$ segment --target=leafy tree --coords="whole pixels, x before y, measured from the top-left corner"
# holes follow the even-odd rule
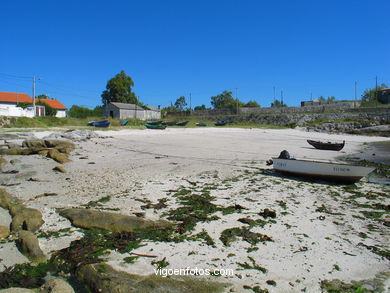
[[[377,98],[376,94],[378,90],[380,90],[384,88],[387,88],[387,85],[383,83],[381,85],[376,87],[377,88],[367,89],[365,90],[362,96],[362,99],[363,103],[373,102],[377,102]]]
[[[271,103],[271,107],[287,107],[287,103],[286,105],[285,103],[280,101],[276,99],[274,103]]]
[[[201,106],[197,106],[193,109],[196,111],[206,110],[206,107],[203,103]]]
[[[176,100],[174,105],[178,110],[183,111],[185,106],[187,105],[186,100],[184,96],[179,97],[177,100]]]
[[[326,98],[322,96],[318,97],[318,100],[322,103],[331,102],[333,102],[337,99],[333,96],[329,96],[331,97]]]
[[[252,107],[257,108],[255,107],[260,107],[260,105],[255,101],[253,101],[251,100],[247,102],[244,106],[245,107]]]
[[[103,115],[103,106],[97,106],[92,110],[88,108],[76,105],[72,105],[72,106],[68,111],[68,115],[69,117],[78,118],[97,117],[102,117]]]
[[[215,109],[226,108],[230,108],[234,107],[235,101],[232,96],[232,92],[230,91],[224,91],[224,92],[218,95],[211,97],[211,104]]]
[[[119,74],[116,75],[107,82],[106,88],[101,95],[102,99],[103,105],[106,105],[111,102],[117,102],[126,103],[139,104],[138,98],[132,90],[134,83],[130,76],[126,75],[125,71],[122,70]]]

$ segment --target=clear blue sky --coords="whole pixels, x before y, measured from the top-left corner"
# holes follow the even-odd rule
[[[101,104],[100,96],[106,85],[107,80],[123,69],[135,82],[134,91],[145,104],[166,106],[182,95],[188,97],[192,92],[192,106],[203,104],[210,105],[210,97],[223,91],[238,88],[238,96],[242,101],[255,100],[263,106],[269,106],[273,99],[273,89],[275,85],[278,98],[283,89],[285,102],[289,105],[299,105],[300,100],[309,100],[312,92],[313,97],[334,95],[338,99],[354,99],[354,83],[357,81],[359,97],[365,88],[375,86],[375,76],[379,76],[377,82],[390,84],[390,24],[389,20],[390,0],[350,0],[262,1],[258,0],[224,1],[201,0],[129,1],[15,1],[7,0],[0,3],[0,91],[17,91],[31,94],[31,79],[22,77],[38,76],[37,94],[47,94],[62,101],[68,107],[75,104],[91,107]]]

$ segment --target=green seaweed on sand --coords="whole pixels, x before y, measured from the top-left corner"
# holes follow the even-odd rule
[[[261,286],[256,286],[252,287],[247,285],[245,285],[242,287],[246,290],[251,290],[256,293],[267,293],[269,292],[268,289],[263,289],[259,287]]]
[[[272,241],[271,237],[268,236],[260,233],[251,232],[248,227],[237,227],[228,229],[222,231],[220,238],[221,242],[226,246],[230,246],[231,243],[237,239],[237,237],[241,237],[242,239],[243,240],[251,244],[251,245],[255,245],[260,242]]]

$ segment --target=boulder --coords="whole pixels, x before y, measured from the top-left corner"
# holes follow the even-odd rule
[[[17,241],[17,243],[22,254],[23,254],[27,257],[32,261],[37,262],[41,262],[46,260],[46,257],[40,248],[38,238],[32,232],[23,230],[19,232],[19,238]]]
[[[62,173],[66,173],[66,171],[64,167],[60,166],[56,166],[52,169],[55,171],[61,172]]]
[[[59,152],[58,150],[54,149],[50,149],[48,152],[47,156],[62,164],[65,163],[72,161],[65,155]]]
[[[27,148],[34,149],[43,148],[47,148],[47,146],[44,140],[42,139],[27,139],[22,143],[22,147]]]
[[[196,279],[188,277],[179,279],[167,278],[153,275],[145,276],[129,274],[125,272],[116,271],[110,266],[106,264],[88,264],[79,268],[76,273],[77,278],[87,286],[92,292],[119,293],[126,293],[130,292],[139,293],[145,292],[154,293],[167,292],[176,293],[180,293],[184,292],[189,293],[205,293],[222,292],[226,289],[227,284],[212,282],[203,279]]]
[[[62,279],[56,278],[48,280],[44,285],[42,285],[39,292],[42,293],[73,293],[75,292],[73,288],[65,281]]]
[[[8,227],[6,226],[0,226],[0,240],[3,239],[5,239],[7,236],[8,238],[8,236],[10,232]]]
[[[55,148],[59,149],[61,148],[74,149],[75,147],[74,143],[65,140],[49,139],[44,140],[44,141],[47,147],[51,148]]]
[[[41,212],[35,209],[29,208],[27,208],[23,206],[20,206],[22,207],[16,209],[10,210],[11,215],[13,216],[11,224],[11,230],[14,231],[18,231],[25,230],[33,232],[37,231],[43,224],[44,223]]]
[[[22,288],[14,287],[15,288],[2,289],[1,288],[0,293],[34,293],[35,291],[31,289]]]
[[[72,223],[75,226],[88,229],[102,229],[114,232],[132,232],[137,229],[141,229],[151,227],[161,228],[166,227],[173,225],[172,223],[162,220],[158,221],[154,221],[141,218],[134,216],[130,216],[113,213],[109,212],[105,212],[87,209],[70,208],[60,211],[60,215],[69,219]]]
[[[28,155],[36,153],[36,151],[32,149],[0,149],[0,154],[7,155]]]
[[[19,206],[21,205],[21,201],[9,193],[3,188],[0,188],[0,207],[10,210],[13,206]]]

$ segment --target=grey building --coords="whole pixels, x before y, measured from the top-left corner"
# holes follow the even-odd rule
[[[107,104],[104,109],[104,113],[105,117],[109,117],[119,119],[125,119],[134,118],[142,120],[146,120],[159,119],[161,118],[161,114],[160,109],[155,108],[147,105],[146,109],[134,104],[130,104],[114,102]]]
[[[386,104],[390,103],[390,88],[384,88],[377,91],[377,98],[379,102]]]

